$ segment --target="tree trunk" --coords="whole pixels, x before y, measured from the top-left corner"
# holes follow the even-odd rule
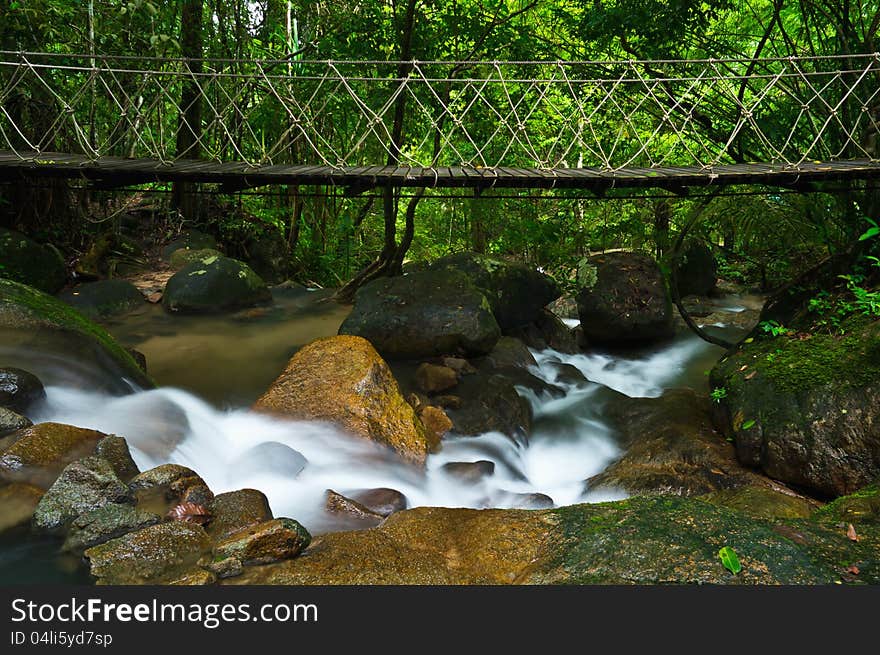
[[[178,158],[197,159],[201,153],[201,89],[197,77],[202,71],[203,44],[202,40],[203,0],[183,0],[181,11],[181,28],[180,35],[181,51],[184,58],[184,71],[193,74],[183,82],[177,127],[176,152]],[[172,203],[185,219],[194,220],[198,219],[197,184],[177,181],[172,187]]]

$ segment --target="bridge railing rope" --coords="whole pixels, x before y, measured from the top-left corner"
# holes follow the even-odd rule
[[[203,60],[198,68],[183,59],[0,52],[0,148],[31,157],[47,151],[80,154],[94,160],[106,155],[173,162],[193,155],[176,150],[184,85],[194,86],[201,106],[201,124],[193,127],[200,158],[223,162],[245,162],[254,166],[294,163],[337,168],[382,165],[391,157],[403,167],[523,167],[544,170],[575,167],[612,171],[630,167],[711,167],[726,163],[767,162],[795,168],[804,162],[877,158],[880,127],[880,55],[677,61],[543,62],[407,62],[408,76],[397,77],[398,62],[377,61]],[[404,138],[399,151],[392,142],[392,117],[401,102],[405,108]]]

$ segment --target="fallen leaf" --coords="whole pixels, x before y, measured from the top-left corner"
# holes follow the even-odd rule
[[[846,535],[851,541],[859,541],[860,537],[857,534],[853,524],[849,523],[847,528]]]
[[[195,523],[203,525],[211,520],[212,516],[210,511],[205,506],[190,502],[184,502],[172,508],[166,515],[167,519]]]
[[[740,372],[743,371],[748,368],[748,364],[742,365],[739,369]]]
[[[741,571],[742,567],[739,559],[735,551],[728,546],[724,546],[718,551],[718,555],[724,567],[735,575]]]
[[[844,570],[847,572],[855,575],[859,575],[860,571],[858,567],[854,565],[851,565]]]
[[[756,376],[758,372],[757,370],[753,370],[753,371],[746,375],[744,379],[746,380],[750,380]]]

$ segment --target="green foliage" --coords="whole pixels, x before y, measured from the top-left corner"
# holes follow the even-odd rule
[[[757,420],[753,419],[749,419],[749,420],[743,422],[740,429],[747,430],[755,426]]]
[[[770,320],[768,321],[763,321],[759,324],[759,328],[765,333],[774,337],[787,334],[791,331],[774,320]]]
[[[720,403],[721,400],[727,397],[729,391],[724,387],[715,387],[710,394],[710,398],[714,401],[712,402]]]
[[[730,546],[724,546],[718,551],[718,555],[724,567],[733,574],[736,575],[742,570],[742,566],[737,554]]]

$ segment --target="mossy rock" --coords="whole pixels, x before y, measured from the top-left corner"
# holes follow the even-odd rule
[[[596,269],[595,282],[592,278],[581,289],[577,296],[578,311],[582,329],[587,341],[612,344],[618,343],[658,341],[672,337],[674,333],[672,307],[665,280],[656,261],[648,255],[634,252],[615,252],[593,255],[588,263]]]
[[[750,486],[716,491],[699,498],[712,504],[738,510],[751,516],[762,518],[806,518],[812,515],[820,503],[806,499],[798,495],[763,486]]]
[[[193,262],[174,274],[168,281],[162,299],[163,307],[170,313],[214,313],[229,312],[272,302],[272,296],[265,282],[245,263],[230,258],[219,256]]]
[[[111,317],[128,313],[138,308],[147,305],[144,296],[131,282],[119,279],[111,279],[80,284],[59,294],[59,298],[92,320],[106,319]]]
[[[0,408],[7,408],[16,412],[26,412],[32,405],[46,398],[44,386],[38,377],[28,371],[11,367],[0,368]]]
[[[475,253],[464,252],[445,256],[429,263],[415,266],[424,270],[437,271],[457,271],[463,273],[488,299],[494,316],[503,332],[525,326],[537,320],[543,308],[561,296],[561,290],[552,278],[534,268],[518,263],[506,262]]]
[[[360,336],[370,341],[383,357],[394,359],[413,359],[444,355],[480,355],[491,351],[500,336],[500,329],[487,299],[465,274],[455,270],[432,270],[410,273],[401,277],[377,279],[365,285],[356,292],[353,310],[340,327],[339,334]]]
[[[421,467],[425,463],[428,447],[424,426],[401,394],[397,381],[386,363],[367,340],[354,336],[338,336],[314,340],[299,350],[289,362],[284,371],[254,405],[254,409],[295,419],[330,421],[350,433],[389,447],[405,460]]]
[[[223,493],[216,496],[209,507],[213,518],[207,527],[208,534],[215,540],[221,540],[241,530],[272,519],[273,517],[267,497],[260,491],[253,489],[243,489],[235,491]]]
[[[712,370],[709,383],[724,396],[714,406],[714,419],[720,430],[735,441],[738,459],[746,466],[759,468],[771,477],[831,498],[853,492],[880,477],[880,321],[868,321],[857,315],[844,324],[846,336],[791,333],[773,337],[754,334],[725,356]]]
[[[99,584],[121,585],[126,584],[145,584],[172,583],[195,566],[199,559],[209,548],[209,540],[202,526],[179,521],[172,521],[149,526],[87,549],[84,556],[90,567],[90,571]]]
[[[852,494],[837,499],[816,511],[813,516],[816,520],[838,523],[843,522],[857,524],[868,522],[880,525],[880,482],[865,487]]]
[[[191,249],[191,248],[184,247],[176,250],[171,254],[169,263],[172,270],[177,271],[195,262],[203,262],[208,259],[222,257],[222,253],[212,248]]]
[[[9,434],[28,427],[34,424],[27,418],[5,407],[0,407],[0,437],[4,437]],[[0,451],[4,447],[0,444]]]
[[[66,283],[67,275],[64,261],[56,249],[39,244],[22,234],[0,227],[0,276],[30,286],[47,293],[55,293]]]
[[[214,237],[198,230],[192,229],[183,231],[180,236],[167,244],[162,250],[162,257],[166,260],[170,260],[173,253],[180,249],[199,250],[210,249],[217,250],[217,243]]]
[[[109,503],[99,508],[82,514],[73,520],[61,550],[81,555],[87,549],[92,547],[160,522],[161,518],[156,514],[142,510],[128,504]]]
[[[17,482],[0,486],[0,534],[6,531],[29,523],[38,504],[45,490],[29,484]]]
[[[214,545],[213,554],[215,561],[233,557],[237,559],[243,564],[262,564],[291,559],[300,554],[311,542],[311,535],[299,522],[288,518],[280,518],[247,527],[228,536]]]
[[[94,380],[95,386],[113,392],[130,392],[132,383],[141,388],[152,388],[156,385],[140,368],[131,355],[105,330],[62,301],[31,287],[8,280],[0,279],[0,335],[11,345],[19,344],[39,348],[41,352],[55,352],[67,358],[74,352],[78,357],[101,370],[103,374]],[[50,385],[52,370],[43,371],[35,369],[34,373]]]

